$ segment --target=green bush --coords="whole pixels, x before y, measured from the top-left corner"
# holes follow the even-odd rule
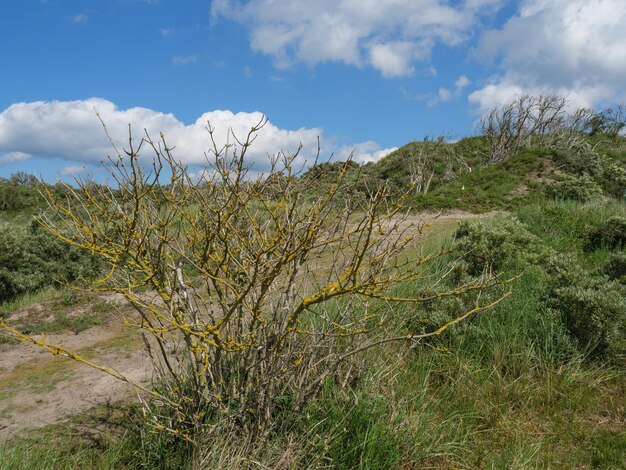
[[[616,249],[620,249],[626,246],[626,216],[615,215],[607,219],[588,233],[585,243],[585,249],[589,250],[593,250],[601,248]]]
[[[589,235],[593,229],[602,225],[609,219],[615,216],[624,216],[624,206],[621,202],[607,201],[600,201],[584,204],[572,201],[547,201],[540,205],[529,205],[516,209],[515,214],[522,223],[526,224],[529,231],[536,235],[547,245],[559,252],[576,252],[582,254]],[[597,268],[607,259],[598,259],[601,264],[597,264],[591,260],[596,259],[595,255],[590,257],[585,255]]]
[[[581,250],[584,241],[576,241],[576,235],[587,228],[580,211],[584,206],[570,207],[571,203],[564,205],[560,205],[542,210],[540,215],[535,209],[533,218],[526,217],[533,225],[527,225],[514,218],[489,221],[463,221],[457,232],[457,247],[461,250],[462,258],[451,275],[464,280],[480,274],[485,268],[500,271],[518,271],[534,272],[535,283],[541,284],[541,299],[537,299],[552,316],[553,328],[564,328],[579,347],[596,357],[611,360],[618,360],[626,354],[626,289],[619,281],[619,276],[623,276],[626,263],[624,254],[615,254],[601,273],[602,265],[591,259],[585,259],[585,269],[573,255],[565,255],[562,251]],[[601,224],[598,217],[592,218],[592,244],[597,247],[619,247],[623,242],[620,237],[622,216],[611,216]],[[441,317],[446,318],[458,309],[463,299],[444,299],[427,306],[428,315],[422,316],[422,323],[409,326],[415,329],[426,330]],[[530,231],[531,227],[537,230],[541,238]],[[543,272],[540,280],[536,271],[529,268]],[[548,239],[555,248],[548,247]]]
[[[21,193],[20,188],[12,185],[4,184],[0,184],[0,211],[11,210],[16,210],[26,205],[24,198]]]
[[[584,141],[571,148],[556,148],[552,158],[558,167],[567,172],[579,176],[587,174],[595,178],[602,177],[604,170],[604,160],[597,151],[596,152],[588,142]]]
[[[408,330],[413,334],[420,334],[432,332],[442,325],[447,323],[458,316],[460,312],[470,310],[472,306],[468,299],[462,299],[458,297],[445,297],[426,302],[422,304],[407,316],[406,325]],[[448,330],[443,335],[422,340],[422,344],[430,346],[444,344],[448,339],[453,330]]]
[[[604,192],[612,197],[621,198],[626,184],[626,169],[620,161],[622,156],[620,152],[613,148],[602,145],[602,154],[595,148],[600,144],[605,142],[599,142],[594,145],[588,141],[584,141],[569,149],[562,148],[556,149],[552,157],[555,164],[564,171],[578,176],[587,175],[591,176],[599,186],[601,186]]]
[[[534,263],[551,252],[545,247],[539,238],[531,233],[525,225],[515,218],[508,219],[498,219],[491,221],[479,221],[465,220],[461,222],[455,236],[457,248],[461,251],[463,260],[467,263],[468,273],[473,276],[479,275],[485,268],[494,270],[511,269],[518,267],[520,262],[529,262]]]
[[[20,274],[20,269],[25,263],[25,247],[26,241],[24,235],[6,223],[0,223],[0,302],[15,297],[19,291],[23,291],[25,286],[32,283],[32,280]]]
[[[93,258],[76,248],[70,247],[47,233],[34,223],[26,228],[16,228],[5,222],[0,222],[0,303],[13,299],[24,293],[31,292],[62,281],[72,282],[81,277],[89,278],[97,272],[97,266]]]
[[[618,252],[613,254],[606,264],[604,268],[604,272],[610,279],[619,281],[623,284],[626,284],[626,252]]]
[[[603,188],[606,193],[619,200],[625,198],[626,178],[626,168],[618,163],[607,158],[604,162],[604,170],[602,184]]]
[[[603,193],[602,189],[590,175],[584,174],[580,176],[574,176],[567,174],[563,174],[558,181],[553,182],[546,187],[546,192],[549,197],[556,200],[571,200],[581,202],[587,202],[599,198]]]
[[[546,269],[550,279],[551,289],[546,300],[548,306],[560,314],[568,330],[581,346],[589,351],[593,357],[599,357],[618,361],[624,358],[626,351],[626,288],[618,282],[601,275],[595,275],[582,268],[571,255],[558,255],[548,260]]]
[[[479,277],[486,271],[502,272],[517,274],[528,269],[530,265],[539,264],[542,259],[555,252],[544,245],[541,239],[531,233],[525,225],[515,218],[498,218],[491,220],[465,220],[461,221],[455,235],[455,244],[459,257],[448,266],[448,273],[444,281],[451,289],[453,285],[469,284],[479,281]],[[408,316],[407,326],[410,331],[417,334],[429,332],[459,316],[460,312],[471,310],[476,305],[479,294],[482,303],[494,302],[501,293],[497,289],[487,293],[469,292],[459,296],[437,297],[419,305],[413,314]],[[430,346],[443,346],[450,341],[452,336],[466,334],[466,330],[475,330],[472,326],[473,322],[469,321],[461,328],[454,331],[446,331],[443,335],[422,342]],[[428,298],[432,293],[427,291],[420,294]],[[474,331],[473,336],[482,334]],[[542,271],[536,267],[535,273]],[[481,319],[475,319],[478,324]]]

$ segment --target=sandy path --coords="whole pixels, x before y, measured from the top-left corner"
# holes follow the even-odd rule
[[[47,352],[28,344],[4,345],[0,348],[2,358],[0,374],[0,441],[24,428],[39,427],[60,421],[64,416],[82,413],[99,404],[111,403],[133,395],[132,387],[100,371],[66,358],[56,357]],[[138,343],[127,335],[119,324],[92,328],[77,335],[73,333],[46,335],[46,342],[63,345],[70,349],[86,355],[94,362],[112,367],[136,383],[148,384],[151,374],[151,365]]]

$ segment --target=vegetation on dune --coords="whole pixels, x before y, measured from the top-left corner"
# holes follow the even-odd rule
[[[63,284],[67,282],[73,282],[81,278],[90,278],[98,271],[98,262],[85,251],[73,247],[69,247],[60,240],[54,237],[33,222],[26,227],[16,227],[12,224],[0,221],[0,303],[7,302],[27,293],[31,293],[54,284]]]
[[[68,188],[63,199],[50,191],[44,194],[53,211],[37,216],[37,222],[58,239],[97,258],[105,266],[88,288],[123,295],[139,314],[140,321],[128,318],[125,323],[151,339],[145,343],[157,379],[153,387],[140,386],[105,364],[97,366],[61,345],[50,344],[0,321],[0,327],[16,338],[95,367],[141,390],[145,426],[176,441],[195,441],[224,431],[252,435],[291,427],[294,418],[330,383],[347,384],[354,380],[353,357],[380,345],[398,343],[417,344],[498,303],[509,294],[503,287],[509,282],[488,271],[464,282],[444,286],[445,263],[423,277],[424,269],[451,251],[445,247],[433,253],[420,252],[417,245],[428,225],[407,223],[403,195],[392,197],[385,184],[375,189],[356,213],[340,209],[346,202],[335,198],[348,168],[341,167],[327,192],[302,204],[300,194],[317,183],[316,173],[300,178],[291,171],[296,156],[279,156],[262,182],[246,179],[245,153],[263,122],[237,148],[215,146],[208,174],[194,179],[185,167],[174,159],[164,140],[159,145],[146,138],[138,146],[147,145],[155,152],[154,172],[146,172],[138,163],[138,150],[129,138],[129,150],[108,168],[120,187],[114,192],[106,187],[79,182],[78,189]],[[406,331],[393,306],[400,303],[420,304],[434,298],[463,296],[471,300],[455,316],[427,331]],[[396,294],[393,287],[420,279],[423,283],[418,290]],[[168,175],[166,182],[159,178],[166,167]]]
[[[564,99],[556,97],[524,97],[489,113],[483,121],[483,135],[449,143],[440,138],[411,143],[376,163],[360,166],[353,162],[321,162],[300,175],[293,171],[289,157],[274,161],[274,171],[265,181],[246,181],[242,153],[228,158],[216,147],[213,174],[193,181],[164,146],[153,146],[160,163],[170,168],[171,180],[163,185],[137,165],[132,148],[112,169],[122,183],[117,192],[95,184],[66,189],[48,187],[47,200],[67,217],[41,215],[42,225],[77,248],[60,252],[20,217],[43,202],[34,195],[28,204],[4,210],[2,219],[14,221],[0,235],[9,256],[3,263],[28,259],[0,272],[30,280],[31,291],[47,284],[25,270],[31,264],[70,279],[93,273],[89,251],[102,260],[94,288],[120,292],[140,312],[157,373],[152,396],[107,423],[108,431],[93,441],[80,434],[84,421],[62,429],[54,427],[0,445],[0,468],[503,468],[621,468],[625,466],[626,338],[626,206],[626,157],[622,108],[567,113]],[[495,217],[467,219],[458,224],[410,227],[401,217],[405,206],[422,210],[453,208],[476,212],[499,211]],[[513,294],[502,303],[503,280],[511,280]],[[35,190],[16,181],[0,183],[22,192]],[[486,315],[472,315],[486,306],[494,306]]]
[[[626,151],[624,139],[620,134],[624,129],[625,107],[609,108],[597,112],[589,109],[567,112],[566,102],[562,97],[544,96],[540,97],[523,97],[490,112],[482,125],[482,135],[463,139],[454,143],[447,143],[444,137],[409,143],[377,162],[360,167],[352,163],[347,179],[355,182],[352,188],[366,198],[369,191],[384,182],[400,194],[412,185],[413,190],[410,205],[420,210],[457,208],[474,212],[483,212],[495,209],[512,209],[518,206],[549,199],[589,201],[595,198],[609,197],[623,200],[626,183]],[[325,186],[324,172],[314,167],[309,171],[317,173],[321,192]],[[322,163],[319,168],[332,168],[333,164]]]

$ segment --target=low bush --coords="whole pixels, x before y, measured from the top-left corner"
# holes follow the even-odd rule
[[[20,188],[12,185],[4,184],[0,184],[0,211],[5,211],[18,210],[26,205],[24,198],[21,193]]]
[[[584,206],[572,203],[554,203],[550,206],[521,211],[528,225],[515,218],[489,221],[463,221],[457,231],[457,246],[461,249],[462,257],[450,275],[458,278],[457,282],[466,282],[486,269],[513,272],[531,272],[541,292],[535,301],[543,306],[544,314],[549,316],[555,330],[564,329],[583,352],[589,353],[592,358],[621,362],[626,352],[626,290],[622,284],[626,271],[626,255],[622,252],[613,254],[607,263],[606,256],[583,256],[583,247],[616,249],[624,246],[624,217],[612,214],[615,208],[606,208],[603,212],[596,206]],[[426,318],[447,318],[460,307],[463,298],[434,300]],[[423,324],[411,326],[427,330],[431,325],[424,320]],[[590,234],[586,238],[577,235],[586,231]],[[568,253],[580,253],[580,261],[575,254],[564,255]],[[473,329],[470,324],[465,329]]]
[[[41,229],[34,223],[25,228],[17,228],[8,223],[0,222],[0,303],[8,301],[28,292],[32,292],[53,284],[67,281],[72,282],[81,277],[88,278],[94,275],[97,271],[97,265],[94,259],[79,249],[67,246],[62,242]]]
[[[588,234],[585,241],[585,248],[588,250],[593,250],[601,248],[616,249],[620,249],[626,246],[626,216],[615,215],[607,219],[602,223],[591,230]]]
[[[465,220],[461,222],[456,233],[456,244],[461,252],[469,274],[473,276],[478,275],[486,269],[495,270],[508,269],[520,267],[519,262],[534,262],[550,252],[538,237],[532,234],[525,225],[515,218],[508,219],[498,219],[491,221],[479,221]]]
[[[626,284],[626,252],[618,252],[613,254],[604,267],[604,272],[610,279],[619,281],[623,284]]]
[[[594,145],[589,141],[581,141],[576,145],[570,148],[559,148],[555,150],[552,158],[554,162],[561,170],[577,176],[590,175],[606,194],[619,199],[623,197],[624,187],[626,183],[626,169],[622,163],[623,153],[617,149],[605,146],[603,141],[598,142]],[[597,148],[600,146],[601,151]]]
[[[624,205],[620,202],[611,202],[599,201],[583,204],[573,201],[547,201],[543,204],[527,205],[516,209],[515,214],[521,222],[525,224],[530,232],[536,235],[548,246],[560,252],[570,252],[583,253],[589,235],[595,228],[600,226],[614,216],[624,217]],[[595,268],[599,267],[598,263],[593,262]],[[601,262],[607,261],[602,258]]]
[[[557,200],[569,200],[581,202],[587,202],[599,198],[603,193],[602,189],[590,175],[584,174],[580,176],[574,176],[567,174],[563,174],[558,181],[553,182],[546,187],[546,194],[551,198]]]
[[[573,174],[578,175],[588,174],[593,177],[601,177],[603,172],[603,158],[586,142],[584,142],[572,148],[557,148],[552,157],[554,161],[561,169]]]
[[[546,300],[548,306],[559,313],[570,333],[582,347],[589,351],[591,356],[619,361],[623,359],[626,353],[626,290],[623,285],[603,275],[594,275],[581,267],[573,256],[558,255],[550,258],[547,263],[546,270],[549,276],[551,288]]]

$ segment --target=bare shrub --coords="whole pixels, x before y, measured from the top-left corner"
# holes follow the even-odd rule
[[[562,125],[566,116],[566,107],[567,101],[565,97],[554,95],[545,95],[535,96],[525,95],[500,107],[493,109],[481,118],[480,124],[483,135],[487,138],[490,148],[488,159],[490,163],[495,163],[515,153],[523,146],[532,144],[534,138],[549,135],[555,135]]]
[[[593,113],[587,124],[587,131],[592,135],[599,133],[604,133],[613,138],[617,138],[620,134],[626,125],[626,105],[621,104],[615,107],[607,107],[598,112]]]
[[[488,163],[495,163],[515,153],[523,147],[539,143],[563,150],[567,150],[580,146],[584,141],[584,136],[602,133],[614,139],[618,138],[626,126],[626,106],[607,107],[599,111],[588,108],[580,108],[572,112],[567,112],[568,102],[566,97],[555,95],[542,95],[536,96],[524,95],[490,111],[481,118],[480,125],[482,133],[487,139],[489,146]]]
[[[446,140],[445,136],[439,136],[435,138],[425,137],[421,145],[415,147],[413,151],[411,164],[409,165],[410,175],[410,185],[416,194],[427,194],[429,190],[434,177],[437,176],[444,178],[454,175],[454,169],[457,167],[471,172],[472,169],[461,155],[458,154],[452,146],[446,144]]]
[[[415,342],[434,335],[500,301],[508,292],[482,305],[478,301],[469,309],[432,331],[414,335],[403,331],[394,304],[478,292],[503,282],[490,273],[471,283],[443,291],[439,282],[446,270],[423,275],[428,264],[449,252],[445,249],[429,255],[419,251],[419,244],[428,224],[409,222],[402,203],[409,193],[394,199],[385,185],[374,191],[358,210],[349,211],[335,197],[348,167],[341,168],[329,190],[313,200],[303,197],[315,184],[315,178],[300,177],[294,169],[297,155],[278,154],[263,177],[252,180],[246,161],[247,150],[264,124],[263,120],[243,139],[220,148],[215,142],[207,157],[208,168],[198,175],[176,160],[162,135],[159,142],[146,136],[137,147],[130,136],[127,150],[111,159],[108,169],[118,188],[80,182],[62,198],[44,189],[51,211],[39,217],[39,222],[56,237],[97,256],[107,265],[106,273],[89,286],[94,290],[121,293],[135,309],[138,317],[125,319],[128,326],[141,332],[157,378],[152,389],[134,384],[141,393],[146,422],[154,428],[190,440],[200,431],[210,431],[219,422],[254,434],[271,426],[281,413],[299,411],[331,377],[344,384],[351,378],[350,358],[361,352],[388,342]],[[18,338],[80,361],[130,383],[109,365],[100,366],[67,349],[21,333],[0,322],[0,327]],[[423,291],[415,287],[409,296],[395,297],[393,287],[422,278]],[[143,147],[155,155],[152,169],[140,166],[139,153]]]

